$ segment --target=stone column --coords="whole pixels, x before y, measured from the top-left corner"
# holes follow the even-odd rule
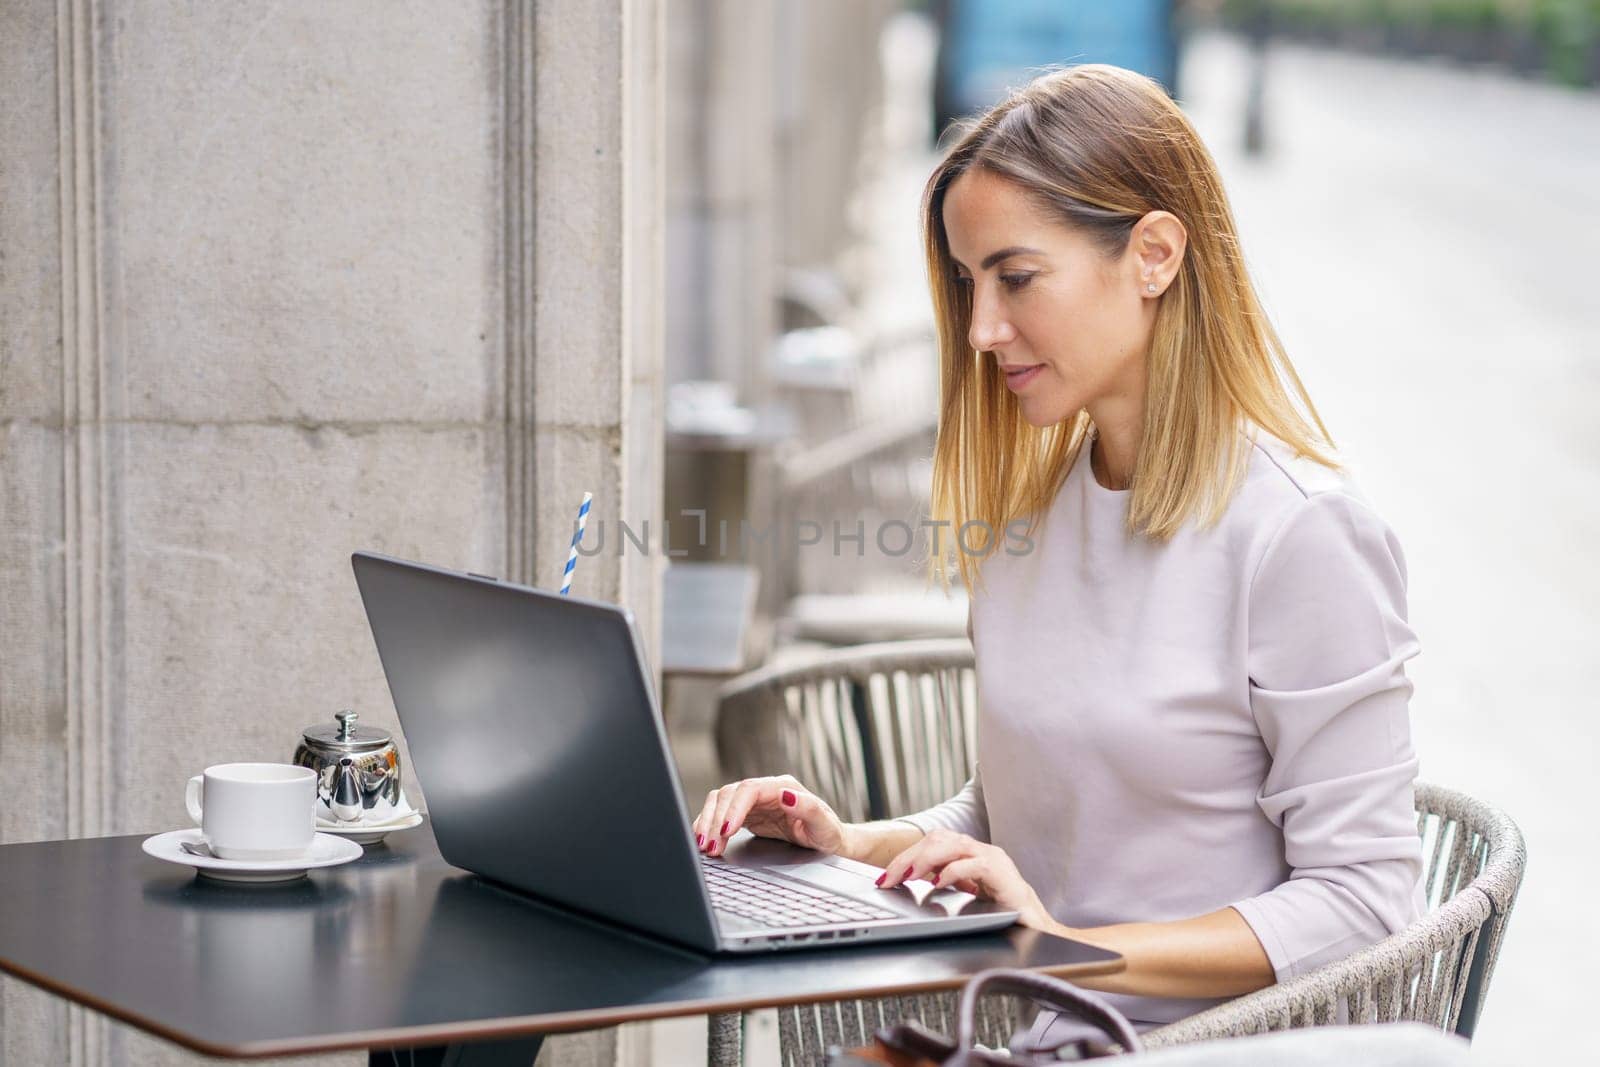
[[[660,16],[656,0],[292,3],[251,5],[61,0],[0,5],[0,711],[0,841],[159,831],[182,823],[181,781],[208,762],[289,758],[299,729],[348,705],[379,725],[398,728],[348,567],[357,547],[548,585],[557,584],[579,498],[592,489],[596,516],[660,520]],[[0,1063],[172,1063],[178,1050],[10,980],[0,983]],[[657,558],[607,554],[583,560],[574,590],[631,605],[654,652],[659,628]],[[615,1057],[615,1038],[553,1040],[577,1055]]]

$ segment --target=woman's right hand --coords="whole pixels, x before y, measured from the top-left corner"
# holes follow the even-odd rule
[[[779,839],[829,854],[843,851],[845,832],[844,825],[828,804],[807,790],[791,775],[772,777],[750,778],[728,784],[710,792],[702,810],[693,823],[698,849],[708,855],[722,855],[729,838],[743,827],[760,836]]]

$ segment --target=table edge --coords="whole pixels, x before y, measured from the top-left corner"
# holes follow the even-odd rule
[[[168,1027],[134,1012],[118,1009],[63,983],[48,980],[24,968],[0,960],[0,971],[85,1007],[190,1050],[219,1058],[257,1059],[366,1049],[434,1045],[589,1030],[648,1020],[749,1011],[801,1003],[827,1003],[886,996],[901,996],[960,989],[971,975],[887,987],[863,989],[802,1000],[767,997],[733,1001],[698,1000],[673,1002],[644,1008],[628,1006],[486,1020],[462,1024],[443,1024],[354,1032],[327,1038],[287,1038],[231,1044],[214,1042]],[[1109,960],[1018,968],[1069,979],[1118,973],[1126,969],[1126,959],[1119,955]]]

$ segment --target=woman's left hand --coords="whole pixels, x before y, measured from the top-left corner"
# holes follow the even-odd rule
[[[948,830],[933,830],[886,865],[885,875],[876,883],[884,889],[892,888],[914,878],[926,878],[938,887],[950,887],[991,899],[1001,906],[1018,912],[1020,924],[1042,930],[1050,930],[1058,927],[1043,906],[1033,888],[1025,881],[1009,856],[1000,848]]]

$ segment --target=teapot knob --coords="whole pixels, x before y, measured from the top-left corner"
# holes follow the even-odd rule
[[[335,717],[340,725],[340,732],[338,740],[342,742],[352,741],[358,714],[353,710],[346,709],[336,713]]]

